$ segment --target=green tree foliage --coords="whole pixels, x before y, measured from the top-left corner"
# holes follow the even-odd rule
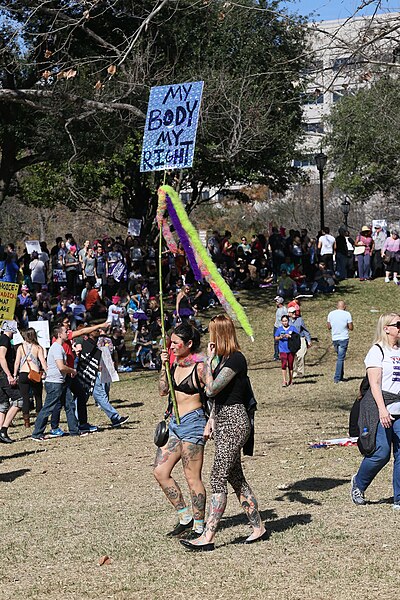
[[[119,197],[119,207],[114,217],[124,222],[130,217],[142,216],[151,221],[154,215],[155,193],[160,181],[159,174],[145,175],[138,173],[144,121],[150,86],[204,79],[205,87],[196,150],[194,168],[183,174],[183,185],[193,189],[192,204],[196,204],[204,186],[221,185],[234,181],[262,183],[277,191],[284,191],[297,175],[290,165],[301,131],[301,109],[298,89],[294,84],[305,65],[306,46],[303,24],[297,17],[289,17],[279,9],[279,3],[244,0],[239,4],[213,0],[196,3],[186,0],[101,0],[83,3],[79,1],[7,0],[3,12],[21,26],[19,42],[8,26],[1,52],[0,104],[11,115],[0,124],[3,168],[0,174],[3,184],[1,201],[11,190],[15,175],[23,169],[25,182],[22,191],[27,201],[40,202],[37,192],[30,194],[30,176],[37,191],[39,173],[45,174],[50,169],[64,177],[64,201],[77,207],[103,199]],[[43,202],[59,201],[59,186],[55,186],[55,195],[48,192]],[[46,170],[28,171],[26,166],[45,162]],[[5,144],[7,135],[13,138],[12,151]]]
[[[359,91],[355,95],[345,97],[336,105],[329,118],[329,125],[332,131],[327,139],[330,147],[329,156],[335,175],[334,183],[338,188],[360,200],[366,200],[374,194],[380,192],[396,198],[400,198],[400,171],[399,167],[400,145],[400,88],[398,80],[386,77],[379,80],[370,87]]]

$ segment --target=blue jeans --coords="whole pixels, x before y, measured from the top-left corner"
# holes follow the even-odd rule
[[[334,378],[334,382],[338,382],[343,380],[344,376],[344,361],[346,356],[349,340],[345,339],[343,340],[337,340],[333,341],[333,343],[337,356],[336,368]]]
[[[347,278],[347,267],[348,259],[347,255],[339,254],[341,253],[336,253],[336,270],[338,277],[342,280]]]
[[[65,385],[65,383],[59,383],[45,382],[46,398],[44,405],[36,419],[34,430],[32,434],[33,437],[41,437],[44,433],[49,417],[55,408],[59,406]],[[75,415],[75,407],[73,402],[70,402],[67,395],[65,408],[69,431],[70,435],[79,435],[78,422]]]
[[[203,436],[206,423],[207,422],[202,408],[188,412],[180,420],[180,425],[177,424],[174,415],[172,415],[169,424],[169,430],[170,436],[174,436],[181,441],[187,442],[198,445],[205,446],[205,440]]]
[[[358,269],[358,275],[360,279],[369,279],[370,277],[370,255],[357,255]]]
[[[110,419],[113,422],[117,421],[120,417],[118,412],[111,404],[109,400],[110,383],[101,383],[101,377],[99,372],[96,378],[92,395],[99,406],[106,414]]]
[[[400,502],[400,462],[399,458],[400,436],[400,420],[398,417],[389,429],[385,429],[379,422],[376,437],[376,448],[373,455],[364,458],[356,475],[355,480],[357,487],[364,492],[382,468],[389,462],[391,453],[391,447],[393,443],[394,466],[393,475],[394,502]]]
[[[88,396],[79,381],[75,378],[68,376],[66,378],[63,394],[60,397],[59,401],[54,407],[51,419],[51,423],[52,429],[56,429],[59,425],[60,415],[62,406],[65,400],[66,405],[73,405],[79,421],[79,425],[84,425],[88,422],[87,409],[87,404]]]

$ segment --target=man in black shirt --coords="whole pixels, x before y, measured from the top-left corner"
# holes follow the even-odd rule
[[[5,320],[1,326],[0,345],[0,443],[12,443],[13,441],[8,435],[8,428],[18,411],[22,408],[23,400],[17,384],[17,380],[13,377],[14,363],[15,358],[11,340],[14,334],[17,333],[17,325],[16,321],[10,320]]]

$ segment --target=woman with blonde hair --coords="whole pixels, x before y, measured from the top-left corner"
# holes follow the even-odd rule
[[[42,407],[42,399],[43,387],[42,380],[36,381],[29,379],[29,373],[32,371],[39,374],[42,372],[45,374],[47,370],[47,366],[43,349],[38,342],[37,334],[34,328],[30,327],[25,331],[21,332],[24,340],[18,347],[14,367],[14,377],[16,377],[19,370],[19,377],[18,379],[20,392],[23,399],[23,406],[22,410],[25,427],[30,427],[30,421],[29,417],[30,407],[30,397],[29,390],[32,389],[35,400],[35,407],[37,415]]]
[[[213,551],[215,533],[226,507],[228,490],[227,482],[232,486],[253,530],[252,534],[244,542],[250,544],[266,538],[266,532],[258,510],[258,503],[242,471],[240,453],[250,434],[250,423],[245,405],[248,393],[247,370],[247,361],[241,352],[232,320],[224,314],[212,318],[209,325],[210,340],[207,353],[207,360],[203,373],[207,395],[214,400],[211,414],[204,431],[204,436],[206,440],[215,435],[215,454],[211,477],[212,496],[208,519],[203,533],[198,539],[191,542],[187,540],[180,540],[187,550],[196,551]]]
[[[352,501],[358,505],[366,504],[364,493],[380,470],[389,462],[393,445],[394,464],[393,473],[394,501],[393,508],[400,511],[400,315],[396,313],[391,313],[380,316],[374,341],[364,361],[367,369],[367,374],[370,387],[364,395],[360,402],[360,414],[358,422],[360,434],[359,441],[360,450],[365,456],[357,473],[352,479],[351,492]]]

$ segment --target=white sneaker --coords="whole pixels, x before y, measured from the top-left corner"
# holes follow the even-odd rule
[[[391,282],[389,281],[391,280],[387,277],[385,277],[385,283]]]

